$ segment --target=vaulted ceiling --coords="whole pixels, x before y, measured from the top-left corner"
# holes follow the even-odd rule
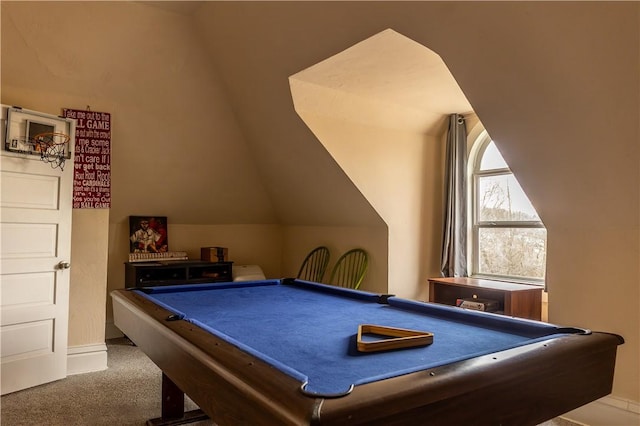
[[[563,174],[568,162],[587,165],[595,147],[570,149],[566,142],[594,136],[592,131],[579,136],[559,125],[567,115],[580,122],[600,122],[602,113],[622,108],[621,94],[604,96],[594,104],[594,82],[610,85],[611,64],[623,66],[634,59],[611,48],[633,38],[622,31],[609,31],[625,16],[624,5],[595,2],[334,2],[205,1],[201,2],[2,2],[2,102],[29,99],[28,109],[82,108],[86,105],[114,113],[111,221],[121,222],[130,214],[164,213],[185,224],[272,223],[276,224],[351,225],[381,224],[380,217],[298,115],[295,108],[321,108],[335,115],[345,103],[369,108],[366,115],[347,115],[348,119],[438,134],[438,115],[469,110],[466,100],[459,104],[461,91],[497,143],[510,142],[502,152],[534,203],[554,191],[554,197],[564,201],[566,193],[595,199],[596,193],[581,191],[575,182],[565,179],[546,186],[539,178],[539,164]],[[314,97],[292,100],[292,82],[323,95],[325,105],[314,104]],[[561,203],[549,203],[538,211],[551,210],[561,220],[572,220]],[[460,87],[442,91],[443,63]],[[538,148],[542,139],[555,146],[553,156]],[[153,167],[147,171],[131,165],[151,158]],[[49,93],[64,94],[65,99],[49,97]],[[590,187],[602,184],[594,177]]]
[[[331,115],[339,119],[357,122],[366,125],[441,136],[449,114],[454,113],[469,114],[473,109],[443,61],[435,52],[390,29],[387,29],[364,40],[329,58],[295,74],[290,78],[292,86],[299,89],[294,95],[294,102],[297,110],[311,110],[322,115]]]
[[[367,125],[442,137],[448,113],[466,113],[472,111],[471,106],[441,57],[432,50],[387,26],[383,11],[373,11],[379,17],[374,20],[363,18],[371,11],[371,4],[331,2],[311,3],[287,2],[205,2],[198,8],[186,4],[181,11],[194,17],[198,29],[229,95],[229,99],[264,180],[277,217],[284,224],[346,225],[380,225],[380,218],[336,162],[301,120],[294,110],[307,109]]]

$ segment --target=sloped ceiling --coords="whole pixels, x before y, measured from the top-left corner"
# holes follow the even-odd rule
[[[75,108],[112,113],[111,154],[111,179],[112,201],[109,217],[110,223],[126,223],[129,215],[148,215],[169,216],[169,224],[268,224],[279,223],[265,189],[265,184],[255,167],[253,158],[226,98],[225,88],[216,77],[213,65],[193,28],[193,19],[188,16],[138,2],[1,2],[2,36],[2,102],[40,111],[59,114],[61,108]]]
[[[370,126],[382,127],[437,136],[442,136],[448,115],[453,112],[465,114],[472,112],[472,108],[462,91],[442,60],[436,53],[392,30],[387,29],[321,62],[293,75],[290,79],[294,93],[293,100],[297,110],[310,110],[317,113]]]
[[[120,221],[129,214],[163,213],[165,206],[198,206],[166,212],[180,223],[265,223],[331,225],[380,224],[380,218],[297,115],[290,94],[289,78],[389,28],[438,54],[452,72],[471,105],[498,143],[507,139],[513,148],[501,150],[534,203],[554,190],[557,200],[568,194],[596,199],[596,195],[568,179],[554,185],[527,186],[538,178],[538,163],[562,172],[568,162],[588,165],[589,150],[566,148],[566,141],[581,138],[547,131],[565,113],[585,122],[601,119],[594,108],[592,83],[606,81],[609,64],[633,60],[599,44],[604,35],[627,40],[626,34],[593,32],[593,18],[603,16],[604,23],[621,18],[611,11],[624,6],[600,2],[284,2],[211,1],[198,3],[168,2],[2,2],[2,97],[11,103],[11,94],[25,91],[66,93],[69,97],[68,107],[81,107],[99,100],[107,111],[119,109],[120,117],[114,117],[113,187],[114,199],[111,221]],[[144,158],[151,150],[163,174],[136,173],[126,169],[132,158]],[[351,97],[371,97],[371,87],[380,87],[381,81],[361,83],[362,73],[353,72],[347,81],[359,91]],[[212,117],[234,123],[213,137],[201,125]],[[399,93],[397,83],[383,80],[385,92],[401,103],[416,99]],[[539,210],[552,209],[558,218],[574,220],[560,203],[550,203]],[[558,141],[553,158],[538,149],[538,140]],[[176,141],[164,153],[155,149],[160,138]],[[147,187],[155,183],[162,197],[149,197]],[[233,158],[221,157],[217,145],[225,144]],[[193,148],[204,138],[211,142],[202,153]],[[148,203],[146,211],[132,211],[142,200]],[[608,96],[612,107],[619,108],[617,97]],[[137,121],[124,128],[124,115]],[[126,198],[117,199],[123,187],[128,185]],[[336,84],[323,76],[322,86]],[[400,62],[379,69],[392,71]],[[403,77],[409,81],[417,75],[412,72]],[[210,175],[216,186],[201,177]],[[613,207],[605,213],[622,214]],[[590,186],[600,187],[596,177]],[[230,208],[218,209],[222,201]],[[220,188],[220,181],[232,189]]]
[[[347,119],[432,134],[442,134],[445,117],[452,112],[469,112],[471,107],[439,56],[425,47],[393,31],[363,43],[359,43],[388,29],[383,13],[376,22],[365,17],[372,4],[332,2],[205,2],[194,14],[194,19],[219,73],[227,88],[230,101],[253,153],[278,217],[283,224],[345,225],[381,225],[381,219],[294,111],[289,85],[289,77],[337,93],[333,107],[323,106],[323,110],[339,113],[341,104],[358,102],[362,104],[360,117],[342,116]],[[311,95],[301,107],[315,108]]]

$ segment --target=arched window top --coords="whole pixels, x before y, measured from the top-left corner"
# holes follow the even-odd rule
[[[480,148],[477,152],[476,167],[475,174],[483,177],[478,177],[474,180],[478,186],[478,195],[482,197],[477,206],[477,220],[482,221],[530,221],[541,222],[538,214],[495,144],[488,135],[484,139]]]
[[[483,171],[497,169],[508,169],[509,167],[499,151],[497,147],[494,142],[490,139],[488,139],[488,143],[485,142],[484,148],[480,156],[480,170]]]

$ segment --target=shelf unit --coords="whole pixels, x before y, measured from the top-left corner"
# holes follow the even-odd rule
[[[232,281],[232,262],[185,261],[179,260],[171,261],[135,262],[125,262],[125,288],[169,285],[190,284]]]
[[[456,300],[460,298],[496,299],[500,305],[500,314],[536,320],[541,320],[542,312],[542,297],[543,287],[534,285],[461,277],[454,278],[429,278],[429,301],[449,305],[456,306]]]

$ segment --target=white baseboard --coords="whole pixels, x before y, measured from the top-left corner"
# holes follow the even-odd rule
[[[103,343],[101,344],[84,345],[69,347],[68,349],[67,362],[67,376],[78,374],[100,371],[107,369],[107,345]]]
[[[589,426],[640,426],[640,403],[610,395],[560,416],[561,417],[575,422]]]

